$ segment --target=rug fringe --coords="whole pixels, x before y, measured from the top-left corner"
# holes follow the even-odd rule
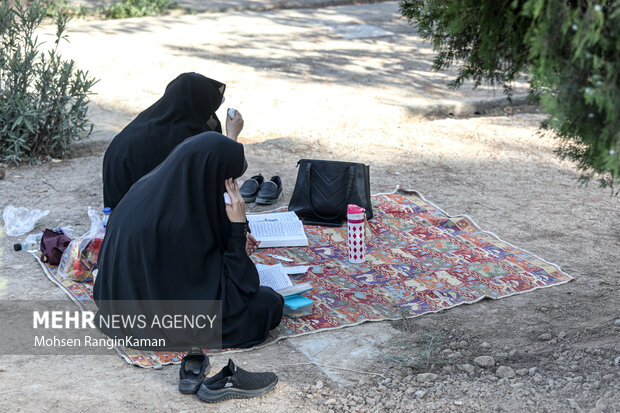
[[[524,249],[504,240],[494,233],[490,231],[482,230],[480,226],[469,216],[465,214],[459,215],[449,215],[446,211],[427,199],[418,191],[411,191],[410,195],[415,195],[441,212],[448,218],[464,218],[470,221],[477,231],[487,234],[508,245],[513,248],[520,250],[532,256],[549,265],[554,267],[561,273],[570,278],[570,280],[557,284],[553,284],[553,286],[565,283],[574,279],[574,278],[567,273],[563,271],[559,265],[550,262]],[[395,192],[398,192],[400,187],[398,184]],[[544,288],[548,286],[538,287],[536,288]],[[403,194],[410,194],[407,192],[403,192]],[[380,196],[384,194],[376,194]],[[408,189],[403,191],[409,191]],[[507,295],[506,297],[511,295]]]
[[[533,291],[539,289],[565,284],[575,279],[562,270],[559,265],[549,262],[526,250],[503,240],[493,232],[482,230],[478,224],[468,215],[450,215],[444,210],[425,198],[419,191],[404,188],[397,184],[395,191],[375,194],[372,196],[380,196],[393,194],[414,195],[430,205],[450,219],[462,218],[467,219],[478,232],[486,234],[511,247],[524,252],[546,264],[555,268],[568,279],[544,286],[536,286],[526,291],[515,292],[504,295],[500,297],[482,296],[472,301],[462,302],[439,309],[428,311],[422,314],[394,317],[386,317],[378,319],[370,319],[362,320],[349,324],[332,327],[322,328],[321,330],[311,331],[277,337],[272,340],[248,349],[231,349],[212,354],[220,355],[252,351],[264,348],[285,339],[290,339],[304,336],[324,331],[332,331],[359,325],[369,322],[397,321],[416,318],[423,315],[441,312],[465,304],[473,304],[487,298],[494,300]],[[120,346],[115,346],[114,349],[121,358],[129,364],[144,368],[160,369],[167,365],[180,363],[180,361],[161,362],[154,356],[142,352],[140,355],[158,363],[146,365],[135,360]],[[58,279],[52,274],[36,253],[32,254],[48,278],[55,284],[83,311],[87,310],[86,306]],[[282,206],[274,209],[268,212],[281,210]]]

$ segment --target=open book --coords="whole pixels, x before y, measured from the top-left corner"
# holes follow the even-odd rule
[[[259,248],[281,247],[294,246],[308,246],[308,240],[303,228],[303,224],[294,212],[282,212],[278,213],[246,215],[252,235],[260,242]]]
[[[312,289],[312,285],[308,282],[295,284],[291,282],[287,268],[280,264],[274,265],[269,265],[257,264],[256,267],[259,273],[260,285],[269,286],[284,297],[297,294]],[[293,267],[297,269],[300,267]]]

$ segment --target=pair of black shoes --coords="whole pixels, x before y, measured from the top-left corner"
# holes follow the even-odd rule
[[[244,182],[240,188],[240,192],[243,198],[246,203],[255,202],[258,204],[273,204],[282,198],[282,182],[280,177],[276,175],[266,182],[261,174],[260,174],[252,177]]]
[[[213,403],[236,398],[250,398],[260,396],[268,392],[274,388],[278,381],[276,374],[272,372],[264,372],[254,373],[238,368],[230,358],[227,365],[217,374],[205,380],[203,379],[209,372],[211,367],[208,356],[201,350],[193,349],[182,360],[180,371],[179,392],[186,394],[196,394],[202,401]]]

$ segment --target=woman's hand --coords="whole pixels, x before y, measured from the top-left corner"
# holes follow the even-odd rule
[[[229,197],[230,197],[231,204],[226,204],[225,206],[227,215],[231,223],[246,223],[245,206],[245,202],[242,197],[240,193],[239,187],[236,180],[231,178],[225,180],[225,187]]]
[[[244,126],[244,121],[242,116],[238,110],[234,110],[234,117],[231,118],[229,113],[230,109],[228,108],[226,118],[226,128],[227,136],[233,140],[237,141],[240,133]]]
[[[248,231],[247,235],[246,244],[246,252],[248,256],[249,256],[255,252],[259,246],[261,241],[257,241]]]

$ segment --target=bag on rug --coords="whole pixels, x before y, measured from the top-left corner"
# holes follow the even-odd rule
[[[62,255],[58,268],[58,273],[64,277],[80,282],[93,280],[93,272],[97,267],[97,261],[99,252],[105,233],[102,220],[95,209],[89,207],[88,214],[91,220],[91,228],[89,232],[72,240],[68,247]]]
[[[40,245],[41,253],[41,261],[53,265],[58,265],[63,254],[72,240],[69,236],[66,235],[62,229],[54,230],[46,229],[43,233]]]
[[[369,167],[360,163],[320,160],[303,159],[298,162],[298,173],[292,196],[288,207],[289,211],[293,211],[302,219],[304,224],[331,226],[340,226],[347,219],[347,204],[357,204],[365,209],[367,219],[371,219],[373,215],[370,198]]]

